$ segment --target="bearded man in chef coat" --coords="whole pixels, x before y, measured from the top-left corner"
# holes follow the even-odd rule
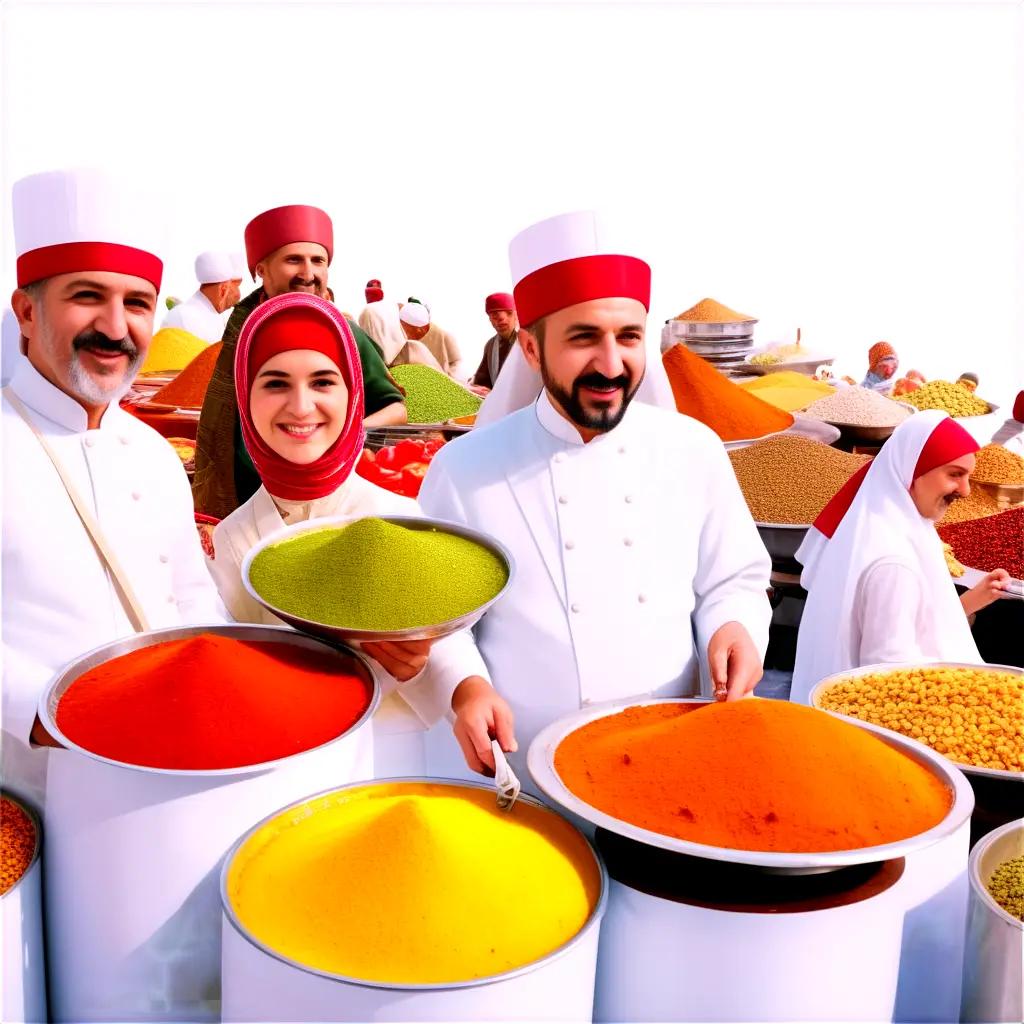
[[[180,328],[209,343],[220,341],[232,309],[241,299],[240,288],[243,276],[243,264],[240,254],[225,252],[209,251],[200,254],[195,261],[195,274],[200,287],[190,298],[177,304],[169,312],[161,325],[165,328]]]
[[[19,324],[24,354],[3,397],[3,529],[2,533],[3,691],[3,782],[39,805],[45,786],[46,751],[30,748],[29,739],[41,690],[62,666],[86,652],[140,629],[225,620],[198,540],[187,478],[176,453],[158,433],[118,407],[149,348],[163,268],[154,243],[146,236],[153,208],[123,184],[92,171],[57,171],[30,176],[13,184],[18,287],[10,300]],[[91,538],[86,518],[91,518],[118,565],[113,570]],[[75,496],[86,514],[76,511]]]
[[[510,588],[475,628],[475,639],[491,678],[465,678],[453,692],[454,732],[470,769],[493,769],[488,733],[493,732],[523,778],[526,748],[538,731],[560,716],[602,701],[695,694],[705,660],[717,697],[737,700],[751,691],[761,676],[770,616],[767,594],[770,564],[719,439],[704,424],[649,402],[670,393],[657,359],[646,360],[645,330],[650,290],[650,267],[607,238],[603,223],[592,213],[575,213],[541,222],[518,235],[509,246],[515,304],[524,327],[517,364],[510,358],[480,414],[505,402],[505,415],[440,450],[426,477],[419,499],[425,513],[490,532],[512,552],[517,570]]]
[[[192,484],[196,510],[221,520],[249,499],[262,484],[242,441],[234,379],[234,361],[238,338],[247,319],[263,301],[291,292],[314,294],[329,300],[328,273],[334,250],[333,223],[325,211],[309,205],[288,205],[267,210],[250,221],[245,230],[246,255],[251,276],[262,284],[235,306],[222,337],[222,348],[204,399],[197,434],[196,468]],[[377,345],[354,321],[348,320],[359,350],[364,386],[364,424],[367,429],[408,422],[404,395],[391,377]]]

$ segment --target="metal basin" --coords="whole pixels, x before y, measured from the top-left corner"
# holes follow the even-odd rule
[[[896,842],[844,851],[804,852],[753,851],[718,847],[663,835],[615,818],[587,803],[570,791],[561,779],[554,766],[555,752],[564,738],[588,723],[631,707],[665,703],[704,704],[711,702],[701,699],[669,698],[643,701],[627,700],[614,702],[568,715],[551,724],[535,737],[528,751],[528,768],[539,788],[557,805],[606,830],[647,845],[691,856],[759,867],[767,871],[787,873],[817,873],[851,865],[892,860],[929,847],[951,835],[969,818],[974,806],[974,795],[966,779],[951,762],[923,745],[894,732],[864,722],[849,720],[921,765],[943,782],[952,795],[951,806],[945,818],[930,830]]]
[[[510,552],[493,537],[456,523],[422,516],[381,515],[369,517],[344,517],[322,518],[286,527],[269,535],[249,551],[241,567],[242,582],[251,597],[270,612],[301,632],[335,642],[356,641],[368,642],[437,639],[472,626],[508,591],[515,574],[514,560]],[[443,623],[400,629],[379,631],[349,628],[306,619],[277,607],[261,596],[250,581],[250,569],[255,558],[268,546],[309,532],[350,525],[362,518],[373,518],[416,530],[435,530],[471,540],[503,560],[507,574],[505,585],[495,596],[472,611]]]
[[[746,338],[750,337],[758,320],[753,319],[725,322],[706,322],[673,320],[669,321],[669,328],[671,336],[683,339],[709,339]]]
[[[1024,675],[1024,669],[1005,665],[938,662],[924,664],[920,663],[898,663],[869,665],[834,674],[822,680],[813,687],[809,696],[810,705],[824,711],[822,701],[827,692],[841,682],[867,675],[921,668],[952,668],[985,669],[998,672],[1004,672],[1019,676]],[[968,775],[1024,782],[1024,773],[1014,771],[975,766],[953,761],[933,751],[934,756],[940,758]],[[863,725],[869,724],[833,711],[827,712]]]
[[[778,566],[781,571],[788,571],[798,575],[803,569],[796,559],[796,553],[810,528],[810,525],[779,524],[756,522],[757,529],[770,556],[774,566]]]

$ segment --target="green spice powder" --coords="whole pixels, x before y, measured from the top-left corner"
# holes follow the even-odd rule
[[[272,605],[291,614],[325,624],[358,630],[393,630],[437,625],[472,611],[493,598],[507,582],[507,572],[502,559],[473,541],[436,530],[414,529],[368,517],[341,528],[331,527],[307,532],[268,547],[253,560],[249,576],[256,591]]]
[[[390,372],[406,393],[406,404],[409,424],[439,423],[455,417],[475,414],[479,410],[482,400],[444,374],[428,366],[416,364],[393,366]]]
[[[998,866],[987,885],[988,890],[997,903],[1013,917],[1024,920],[1024,855],[1005,862]]]

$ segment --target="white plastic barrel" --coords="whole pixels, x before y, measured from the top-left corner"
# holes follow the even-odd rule
[[[594,910],[582,929],[562,947],[540,960],[507,973],[460,983],[408,985],[371,982],[318,971],[280,954],[257,939],[239,922],[227,893],[227,878],[231,863],[245,842],[267,822],[261,822],[240,839],[224,862],[221,886],[223,913],[223,1021],[250,1024],[254,1022],[471,1021],[535,1021],[590,1022],[592,1018],[599,932],[607,901],[608,877],[598,855],[588,846],[601,876],[600,896]],[[426,782],[490,790],[489,786],[460,781],[422,778],[386,781],[384,786],[399,782]],[[518,799],[557,814],[535,799],[523,795]]]
[[[609,905],[601,936],[595,1003],[595,1021],[681,1021],[720,1022],[879,1021],[893,1019],[903,911],[894,893],[904,871],[903,859],[815,874],[781,875],[739,864],[701,860],[647,846],[598,829],[597,844],[611,875]]]
[[[970,903],[965,956],[962,1006],[960,1020],[968,1024],[976,1022],[1019,1022],[1024,1019],[1024,978],[1021,973],[1024,962],[1024,923],[1006,912],[992,897],[986,885],[997,867],[1009,860],[1024,856],[1024,821],[1018,820],[1007,824],[981,839],[972,851],[969,867]]]
[[[0,898],[0,920],[3,952],[1,1008],[3,1022],[47,1022],[46,981],[43,934],[42,893],[42,831],[38,815],[23,799],[8,791],[3,791],[2,796],[17,804],[26,814],[35,829],[35,847],[30,863],[17,883]]]
[[[221,912],[217,883],[223,856],[239,834],[283,804],[330,785],[372,777],[372,732],[367,724],[380,696],[369,667],[354,652],[338,649],[340,668],[362,676],[373,691],[366,713],[342,736],[321,747],[261,766],[203,772],[139,768],[112,761],[71,744],[55,727],[55,711],[60,694],[83,672],[114,657],[150,644],[210,633],[251,641],[282,642],[324,651],[328,645],[284,627],[238,626],[174,628],[143,634],[97,649],[64,670],[49,687],[39,709],[49,731],[67,747],[50,752],[45,813],[47,837],[46,916],[51,1012],[55,1021],[219,1021]]]

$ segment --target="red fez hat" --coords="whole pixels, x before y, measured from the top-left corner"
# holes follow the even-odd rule
[[[326,249],[329,265],[333,257],[333,227],[329,216],[322,209],[305,205],[291,205],[275,208],[260,214],[249,223],[245,230],[246,256],[250,273],[254,278],[256,264],[279,248],[290,243],[310,242],[322,245]]]
[[[486,297],[485,304],[485,312],[488,314],[499,311],[508,311],[515,312],[516,308],[513,295],[509,293],[494,293]]]

